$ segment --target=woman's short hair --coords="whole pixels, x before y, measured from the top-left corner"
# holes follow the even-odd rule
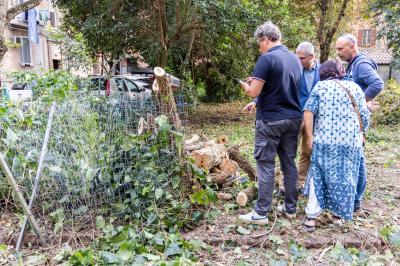
[[[337,60],[328,60],[322,64],[319,71],[320,78],[321,82],[322,80],[333,79],[339,79],[343,78],[346,74],[345,68],[341,62]]]

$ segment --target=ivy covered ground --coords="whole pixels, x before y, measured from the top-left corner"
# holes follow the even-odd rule
[[[398,133],[400,126],[388,126],[376,125],[368,132],[367,155],[369,181],[363,214],[356,217],[353,222],[337,227],[331,225],[329,215],[323,215],[318,221],[317,231],[312,234],[306,233],[301,226],[306,200],[303,196],[299,201],[299,211],[297,219],[290,221],[271,212],[269,225],[264,227],[238,224],[236,220],[237,215],[248,212],[252,208],[253,202],[241,208],[234,201],[218,202],[211,187],[207,187],[203,176],[186,161],[176,171],[180,172],[180,181],[175,177],[162,188],[156,184],[142,187],[138,196],[150,199],[149,205],[144,206],[145,213],[137,220],[132,199],[123,204],[116,204],[104,214],[95,213],[81,229],[69,228],[67,218],[61,231],[56,232],[55,221],[40,220],[50,240],[43,246],[37,245],[33,233],[29,232],[20,256],[15,256],[14,246],[18,235],[21,216],[17,211],[1,211],[0,216],[0,265],[86,265],[356,265],[398,265],[400,261],[400,184],[400,137]],[[223,104],[201,104],[194,109],[185,125],[186,136],[194,133],[206,135],[210,139],[226,135],[230,143],[239,145],[242,153],[252,161],[254,120],[254,114],[244,114],[240,112],[246,102],[234,102]],[[162,123],[161,137],[176,135],[166,123]],[[150,145],[154,138],[134,139],[142,147]],[[1,204],[11,210],[13,202],[3,198]],[[146,153],[142,160],[151,161],[154,156]],[[168,152],[163,149],[150,149],[150,153]],[[192,176],[182,175],[192,171]],[[238,189],[231,188],[230,193]]]

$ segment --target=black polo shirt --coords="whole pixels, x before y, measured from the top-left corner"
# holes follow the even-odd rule
[[[302,113],[300,105],[299,94],[301,83],[301,77],[303,69],[300,61],[296,55],[288,50],[284,45],[279,45],[272,48],[266,53],[259,57],[252,75],[253,78],[261,80],[265,82],[261,92],[257,99],[257,108],[256,119],[260,119],[265,122],[269,122],[287,119],[295,119],[302,118]]]

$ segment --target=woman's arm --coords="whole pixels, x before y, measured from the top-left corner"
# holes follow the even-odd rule
[[[311,111],[305,110],[304,113],[304,123],[305,131],[307,138],[307,145],[310,151],[312,150],[313,136],[313,119],[314,115]]]

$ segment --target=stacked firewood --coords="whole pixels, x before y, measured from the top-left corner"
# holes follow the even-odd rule
[[[256,171],[247,159],[241,155],[238,146],[234,146],[226,147],[228,141],[226,137],[220,137],[217,141],[209,140],[196,134],[184,142],[184,149],[187,155],[193,159],[196,166],[200,168],[205,169],[208,174],[207,179],[208,182],[216,184],[220,187],[225,188],[229,187],[236,183],[241,178],[240,173],[240,169],[248,175],[249,179],[255,181],[256,179]],[[243,206],[253,199],[257,191],[255,187],[251,186],[241,191],[236,195],[236,202],[241,206]],[[233,198],[232,194],[220,192],[217,197],[221,200],[229,200]]]

